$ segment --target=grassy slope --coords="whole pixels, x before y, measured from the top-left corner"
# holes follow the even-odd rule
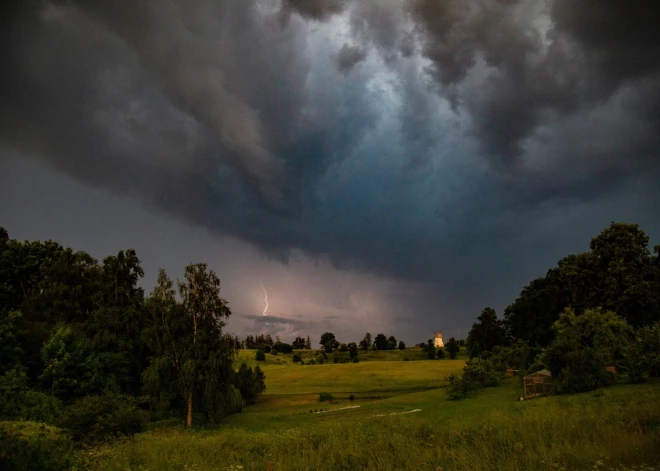
[[[600,392],[544,398],[521,402],[516,401],[520,390],[517,379],[508,379],[498,387],[485,390],[468,400],[448,401],[443,389],[423,389],[432,386],[441,386],[445,375],[462,367],[462,361],[387,361],[303,366],[286,362],[286,357],[278,354],[279,364],[271,355],[263,367],[266,373],[268,390],[260,404],[245,409],[243,413],[231,416],[219,430],[189,432],[182,430],[168,430],[143,434],[134,441],[98,448],[87,455],[93,469],[185,469],[225,469],[238,464],[247,469],[264,469],[267,461],[276,461],[276,470],[320,469],[345,470],[362,469],[429,469],[462,470],[591,469],[598,462],[627,464],[660,463],[660,384],[619,385]],[[319,403],[320,391],[335,391],[335,401]],[[355,392],[356,401],[348,401],[348,392]],[[309,412],[321,408],[329,411],[320,413]]]

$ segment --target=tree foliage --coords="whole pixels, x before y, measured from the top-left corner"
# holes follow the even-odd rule
[[[220,284],[219,278],[202,263],[186,267],[183,281],[177,283],[178,299],[172,282],[161,269],[154,292],[146,300],[139,282],[144,274],[135,250],[127,249],[105,258],[100,263],[86,253],[73,251],[52,241],[21,242],[11,239],[3,228],[0,233],[0,417],[57,421],[65,414],[78,414],[69,409],[84,398],[142,397],[153,418],[189,415],[216,421],[242,406],[233,368],[233,356],[243,342],[223,332],[226,319],[231,314],[226,301],[219,296]],[[87,399],[98,404],[103,399]]]
[[[329,332],[325,332],[320,339],[320,344],[326,351],[328,353],[332,352],[333,349],[338,347],[339,345],[334,334]]]
[[[660,245],[654,248],[655,258],[648,249],[649,237],[635,224],[613,223],[591,240],[589,252],[564,257],[543,277],[535,280],[525,287],[517,298],[504,312],[504,324],[511,338],[523,340],[532,345],[547,346],[552,342],[554,334],[552,327],[567,306],[578,313],[598,307],[615,312],[636,328],[660,321]]]
[[[460,348],[458,343],[454,337],[450,337],[447,342],[445,346],[446,349],[450,359],[456,359],[457,355],[459,352]]]
[[[604,368],[623,356],[627,344],[633,331],[625,320],[611,311],[599,309],[589,309],[578,316],[572,309],[567,308],[554,325],[556,336],[554,342],[544,351],[544,361],[553,376],[559,380],[563,391],[572,392],[591,390],[611,383],[613,375]]]
[[[494,309],[486,307],[473,325],[468,335],[466,343],[467,350],[471,358],[477,357],[486,352],[491,352],[493,348],[507,343],[506,334],[502,321],[498,319]]]
[[[359,344],[361,349],[364,350],[368,350],[372,345],[372,336],[368,331],[360,342]]]

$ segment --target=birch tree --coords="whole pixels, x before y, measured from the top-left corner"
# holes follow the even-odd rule
[[[225,320],[232,314],[226,301],[220,297],[220,280],[212,269],[207,271],[207,265],[203,263],[189,265],[185,268],[184,281],[177,282],[184,315],[188,329],[186,350],[182,352],[183,358],[180,377],[187,400],[186,425],[192,426],[193,400],[196,391],[208,390],[208,385],[202,383],[210,379],[227,387],[229,382],[233,358],[233,348],[222,334],[222,329],[226,325]]]

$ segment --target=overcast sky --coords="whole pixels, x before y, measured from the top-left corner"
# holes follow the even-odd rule
[[[541,276],[563,256],[588,250],[589,241],[612,221],[636,222],[660,245],[660,16],[650,14],[654,1],[547,0],[159,0],[27,1],[1,12],[0,74],[0,222],[15,239],[52,239],[101,259],[122,249],[136,248],[146,274],[143,285],[150,292],[159,266],[177,279],[187,263],[205,261],[218,273],[233,312],[228,329],[240,335],[268,332],[290,342],[296,335],[310,335],[315,343],[326,329],[343,341],[359,341],[366,332],[391,334],[411,344],[430,338],[432,329],[463,336],[484,307],[492,306],[500,313],[531,279]]]

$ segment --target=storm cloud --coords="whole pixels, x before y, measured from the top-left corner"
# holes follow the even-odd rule
[[[141,2],[98,0],[93,2],[27,1],[3,15],[0,90],[0,164],[11,159],[32,159],[87,186],[131,198],[152,210],[220,237],[231,236],[277,261],[295,265],[295,253],[338,270],[407,283],[406,301],[416,313],[392,313],[391,319],[430,319],[440,306],[474,319],[474,303],[501,303],[570,250],[587,246],[588,240],[614,218],[639,222],[652,236],[660,230],[658,219],[650,216],[660,199],[657,183],[660,170],[660,18],[650,14],[651,2],[493,0],[299,1],[146,0]]]

